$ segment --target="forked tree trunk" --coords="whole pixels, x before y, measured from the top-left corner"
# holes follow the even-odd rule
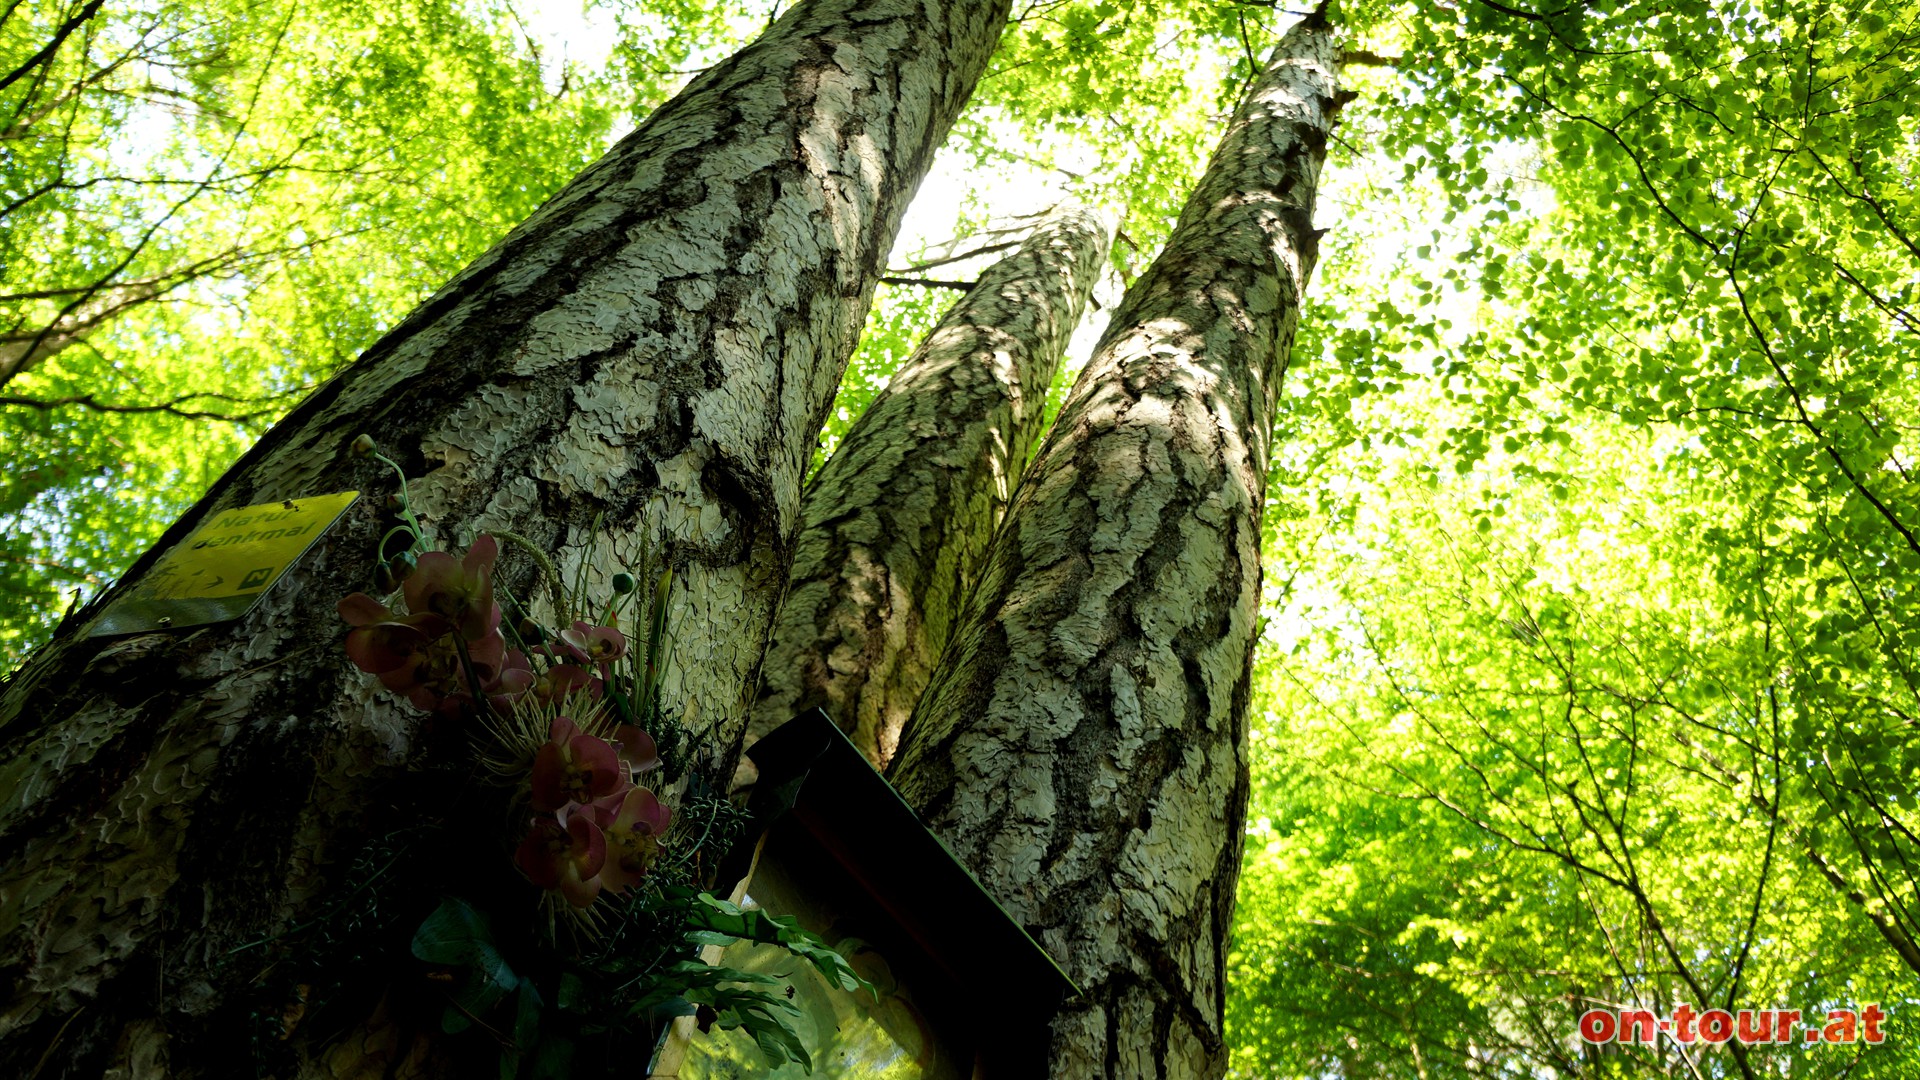
[[[1335,53],[1327,25],[1315,16],[1288,33],[1240,109],[1161,255],[1129,291],[1020,487],[950,646],[906,728],[892,774],[899,789],[1017,919],[1029,927],[1087,993],[1055,1019],[1054,1077],[1218,1077],[1224,1069],[1224,946],[1234,899],[1247,788],[1246,716],[1260,587],[1260,523],[1273,410],[1316,245],[1310,217],[1333,112]]]
[[[421,746],[422,720],[346,664],[335,600],[367,584],[390,476],[346,451],[357,434],[371,432],[416,474],[416,506],[446,544],[485,529],[509,528],[561,551],[564,570],[598,538],[595,580],[648,537],[683,572],[673,706],[698,703],[705,772],[716,779],[738,743],[797,527],[802,476],[906,204],[991,54],[1006,18],[1007,0],[814,0],[793,10],[753,45],[705,74],[280,423],[120,583],[136,582],[158,556],[218,509],[353,489],[371,493],[241,622],[108,639],[82,637],[94,605],[26,663],[0,701],[0,1076],[224,1075],[245,1059],[246,1014],[287,1004],[249,1000],[250,983],[273,962],[272,941],[316,908],[366,834],[404,824],[374,816]],[[329,1068],[377,1074],[398,1047],[376,1030],[335,1046]]]
[[[822,706],[876,764],[883,768],[941,650],[1043,424],[1048,388],[1104,262],[1113,227],[1092,212],[1075,209],[1054,216],[1010,256],[994,264],[943,318],[861,416],[806,490],[789,591],[766,656],[749,738],[758,738],[805,709]]]

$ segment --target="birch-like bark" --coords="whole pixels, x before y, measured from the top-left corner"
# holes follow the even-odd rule
[[[822,707],[877,766],[884,767],[942,649],[1043,424],[1047,391],[1104,262],[1113,227],[1093,212],[1076,209],[1061,212],[1023,243],[1017,252],[991,266],[937,325],[858,420],[806,490],[789,591],[766,656],[748,739],[758,738],[807,708]]]
[[[792,10],[753,45],[706,73],[275,427],[122,579],[122,589],[212,512],[351,488],[371,493],[240,622],[108,639],[82,637],[95,603],[9,680],[0,711],[0,1076],[223,1075],[244,1059],[248,1013],[288,1004],[250,999],[252,982],[274,963],[277,939],[314,910],[365,836],[399,827],[408,770],[428,759],[421,720],[345,662],[335,600],[367,585],[391,476],[347,451],[356,434],[370,432],[408,467],[418,510],[443,541],[505,527],[552,547],[569,576],[592,549],[588,578],[601,584],[647,538],[682,572],[676,607],[678,679],[667,687],[670,707],[698,704],[706,775],[717,781],[737,750],[797,528],[803,473],[908,200],[987,62],[1006,19],[1008,0],[814,0]],[[412,1052],[398,1028],[374,1025],[305,1060],[307,1072],[373,1076]],[[506,583],[528,596],[525,564]]]
[[[904,796],[1087,993],[1054,1021],[1053,1077],[1217,1077],[1224,1071],[1224,946],[1232,912],[1247,794],[1246,717],[1260,588],[1260,527],[1272,416],[1316,246],[1310,216],[1334,110],[1335,53],[1327,25],[1315,16],[1288,32],[1237,114],[1159,258],[1129,291],[1022,483],[948,649],[904,732],[892,776]]]

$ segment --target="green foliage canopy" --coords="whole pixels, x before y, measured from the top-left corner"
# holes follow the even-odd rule
[[[1268,505],[1266,633],[1257,660],[1253,800],[1230,971],[1235,1071],[1248,1077],[1907,1076],[1920,955],[1920,686],[1916,686],[1915,291],[1920,282],[1915,96],[1920,11],[1891,1],[1637,0],[1534,8],[1499,0],[1428,4],[1359,0],[1341,8],[1351,88],[1317,216],[1330,229],[1282,407]],[[607,8],[620,41],[602,73],[555,64],[506,4],[411,0],[401,6],[47,2],[0,18],[0,422],[11,467],[0,478],[0,661],[44,638],[70,590],[115,575],[283,409],[519,220],[685,76],[751,34],[768,14],[691,1]],[[1009,177],[1125,210],[1116,266],[1131,277],[1156,251],[1238,92],[1290,16],[1277,5],[1219,0],[1056,0],[1023,4],[949,149],[948,169]],[[1718,1052],[1580,1047],[1572,1019],[1591,1003],[1816,1008],[1869,1000],[1893,1011],[1887,1046]],[[952,297],[936,287],[885,285],[821,443],[826,454]],[[964,192],[953,218],[924,227],[902,274],[960,278],[1020,227],[994,196]]]
[[[1297,366],[1288,407],[1297,441],[1277,463],[1268,555],[1280,578],[1271,601],[1263,759],[1236,938],[1235,1063],[1248,1075],[1902,1076],[1915,1068],[1899,1019],[1886,1047],[1719,1050],[1579,1046],[1572,1018],[1589,1005],[1805,1008],[1913,1001],[1915,716],[1910,580],[1915,561],[1911,439],[1914,118],[1904,103],[1919,67],[1920,19],[1898,4],[1578,4],[1551,11],[1483,3],[1355,14],[1356,44],[1399,58],[1395,68],[1362,75],[1336,183],[1378,207],[1338,240],[1320,283],[1320,365]]]

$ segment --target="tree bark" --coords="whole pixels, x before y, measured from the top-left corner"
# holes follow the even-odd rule
[[[803,473],[908,200],[990,56],[1007,16],[1007,0],[816,0],[792,10],[753,45],[706,73],[280,423],[124,577],[122,590],[213,511],[354,488],[370,493],[240,622],[105,640],[82,636],[94,603],[8,681],[0,707],[0,1076],[222,1075],[245,1058],[236,1041],[250,1010],[283,1005],[249,1000],[249,984],[273,964],[274,941],[316,908],[364,837],[399,824],[380,816],[410,769],[431,758],[420,718],[346,663],[335,601],[367,582],[391,477],[346,451],[357,433],[372,432],[414,475],[415,506],[445,545],[502,526],[546,544],[601,584],[645,538],[681,571],[673,706],[699,705],[702,773],[717,780],[737,749],[796,531]],[[377,1073],[409,1052],[398,1033],[368,1030],[303,1065],[308,1072]],[[506,578],[524,597],[530,569]]]
[[[1310,213],[1334,111],[1335,52],[1327,24],[1315,15],[1288,32],[1238,112],[1159,258],[1130,289],[1018,491],[955,636],[904,732],[892,774],[902,794],[1086,991],[1054,1021],[1054,1077],[1218,1077],[1224,1069],[1224,946],[1230,922],[1247,794],[1246,719],[1260,590],[1260,523],[1273,410],[1316,248]]]
[[[1010,256],[994,264],[943,318],[865,411],[807,489],[788,594],[768,649],[748,738],[752,741],[812,706],[824,708],[878,767],[884,767],[941,651],[1044,422],[1047,391],[1104,261],[1113,227],[1094,213],[1077,209],[1057,214]]]

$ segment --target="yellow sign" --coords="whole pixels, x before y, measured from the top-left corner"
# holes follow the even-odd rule
[[[198,625],[240,617],[340,516],[359,495],[354,491],[225,510],[202,524],[188,539],[166,552],[156,564],[108,607],[90,632],[95,636]]]

